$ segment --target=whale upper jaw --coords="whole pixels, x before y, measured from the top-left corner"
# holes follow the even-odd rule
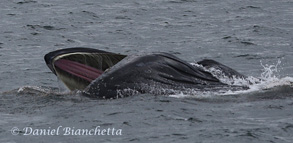
[[[50,70],[71,90],[83,90],[87,86],[94,80],[100,76],[105,70],[114,65],[125,57],[127,57],[123,55],[117,54],[89,48],[78,47],[72,48],[57,50],[49,53],[44,56],[45,61]]]

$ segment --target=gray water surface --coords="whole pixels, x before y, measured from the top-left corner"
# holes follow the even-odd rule
[[[43,57],[46,53],[57,49],[82,46],[125,54],[134,54],[140,52],[154,52],[159,51],[171,53],[189,62],[194,62],[207,58],[216,60],[246,75],[260,77],[266,66],[275,65],[280,59],[281,63],[273,74],[279,79],[293,76],[293,0],[224,0],[220,1],[208,0],[153,0],[149,1],[115,0],[21,0],[0,0],[0,6],[0,94],[0,142],[6,143],[11,142],[141,142],[201,142],[205,143],[218,142],[264,142],[288,143],[293,142],[293,102],[292,98],[293,94],[292,84],[275,87],[269,89],[240,94],[202,97],[190,97],[179,98],[144,94],[116,100],[93,100],[65,90],[55,76],[46,66]],[[60,126],[78,129],[110,128],[122,129],[122,135],[97,135],[93,136],[85,135],[26,135],[22,128],[31,127],[35,129],[56,129]],[[19,135],[12,135],[11,130],[14,126],[20,129]]]

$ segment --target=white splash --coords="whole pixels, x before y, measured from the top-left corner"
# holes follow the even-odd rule
[[[267,64],[263,65],[262,61],[260,61],[261,65],[264,69],[264,71],[265,72],[261,73],[261,77],[260,78],[264,80],[274,80],[278,79],[276,75],[277,74],[279,73],[279,67],[278,69],[279,65],[280,67],[281,61],[282,60],[278,59],[278,63],[277,61],[276,65],[269,65]]]
[[[280,78],[276,75],[279,75],[280,71],[281,60],[279,58],[277,62],[278,63],[271,65],[265,64],[264,66],[262,63],[262,61],[260,61],[262,67],[263,67],[263,71],[258,79],[260,79],[260,82],[256,83],[250,85],[249,88],[254,91],[261,90],[269,89],[274,87],[281,86],[285,86],[287,85],[292,86],[293,84],[293,78],[291,77],[286,77]]]

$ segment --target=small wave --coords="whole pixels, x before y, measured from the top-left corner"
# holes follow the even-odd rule
[[[32,92],[39,93],[50,93],[50,89],[47,89],[36,86],[23,86],[25,87],[20,87],[17,91],[17,93],[23,94],[24,93]]]
[[[39,96],[56,95],[54,96],[63,95],[68,95],[77,94],[81,92],[79,91],[72,91],[74,92],[68,91],[60,91],[59,89],[55,88],[44,87],[38,86],[25,86],[9,91],[4,92],[1,94],[5,94],[20,95],[32,95]]]

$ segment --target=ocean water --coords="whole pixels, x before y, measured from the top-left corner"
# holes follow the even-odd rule
[[[221,142],[241,143],[252,142],[264,143],[268,142],[283,143],[289,143],[293,142],[293,4],[293,0],[224,0],[220,1],[210,0],[162,0],[140,1],[126,0],[122,1],[114,0],[14,0],[0,0],[0,7],[0,118],[0,143],[37,142],[58,142],[62,143],[87,142],[186,142],[206,143]],[[79,46],[94,48],[128,55],[140,52],[169,52],[191,63],[207,58],[216,60],[246,75],[262,79],[262,82],[250,85],[250,90],[244,91],[221,93],[197,93],[187,94],[179,93],[174,95],[166,96],[143,94],[125,98],[112,100],[94,100],[82,96],[77,92],[70,92],[64,86],[46,66],[42,56],[53,50]],[[238,79],[238,82],[229,84],[248,84]],[[221,78],[223,82],[229,83],[229,79]]]

